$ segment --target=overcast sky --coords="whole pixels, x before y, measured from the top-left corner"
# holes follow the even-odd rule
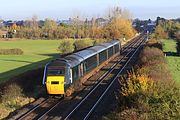
[[[70,17],[77,15],[90,18],[93,16],[98,17],[105,16],[103,15],[107,14],[108,9],[114,6],[119,6],[123,8],[129,9],[129,11],[133,14],[133,18],[147,19],[149,18],[154,19],[158,16],[168,18],[179,18],[180,16],[180,0],[0,0],[0,18],[3,19],[11,19],[15,20],[28,19],[32,17],[34,15],[38,16],[38,19],[50,18],[55,20],[58,19],[67,19]]]

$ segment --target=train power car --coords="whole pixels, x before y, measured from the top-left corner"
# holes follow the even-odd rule
[[[119,40],[113,40],[110,42],[108,42],[95,46],[89,48],[67,56],[66,57],[53,60],[46,64],[44,71],[43,84],[46,88],[48,94],[53,95],[64,95],[69,86],[74,83],[74,82],[87,74],[101,64],[112,57],[113,55],[118,54],[120,53],[121,45]]]

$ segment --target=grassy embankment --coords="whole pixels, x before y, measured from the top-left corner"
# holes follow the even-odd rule
[[[166,58],[168,65],[168,69],[169,67],[170,72],[172,75],[173,79],[179,83],[180,83],[180,57],[178,56],[176,56],[176,41],[172,40],[163,40],[163,50],[164,52],[168,52]]]
[[[58,47],[61,43],[62,40],[17,40],[15,41],[0,41],[0,47],[1,49],[18,48],[22,49],[24,53],[23,55],[0,55],[0,83],[4,82],[17,75],[25,72],[29,70],[36,69],[42,67],[49,61],[55,57],[58,57],[59,55]],[[69,40],[73,42],[73,39]]]

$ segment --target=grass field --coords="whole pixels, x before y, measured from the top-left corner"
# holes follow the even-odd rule
[[[163,40],[163,51],[166,52],[171,52],[171,53],[169,56],[168,54],[166,58],[167,60],[169,69],[175,81],[176,80],[179,84],[180,82],[180,57],[173,54],[176,53],[176,41],[172,40]]]
[[[57,49],[61,41],[59,40],[19,40],[15,41],[0,41],[0,48],[19,48],[23,50],[25,54],[21,55],[0,55],[0,83],[5,81],[8,80],[14,76],[29,70],[36,69],[40,67],[43,67],[48,61],[54,57],[56,57],[60,54],[59,53]]]

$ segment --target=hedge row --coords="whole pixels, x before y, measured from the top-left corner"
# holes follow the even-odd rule
[[[140,54],[139,59],[139,67],[135,71],[131,72],[128,73],[128,80],[124,79],[123,80],[119,80],[121,84],[121,88],[119,96],[118,94],[119,104],[117,111],[112,113],[102,119],[106,120],[112,120],[110,119],[119,120],[174,120],[178,120],[180,117],[180,107],[179,109],[180,93],[179,84],[176,84],[172,79],[167,68],[167,66],[164,55],[162,51],[163,50],[158,49],[160,45],[158,41],[152,40],[150,40],[146,46]]]
[[[0,55],[22,55],[23,53],[24,52],[20,49],[18,48],[15,48],[11,49],[0,49]]]

